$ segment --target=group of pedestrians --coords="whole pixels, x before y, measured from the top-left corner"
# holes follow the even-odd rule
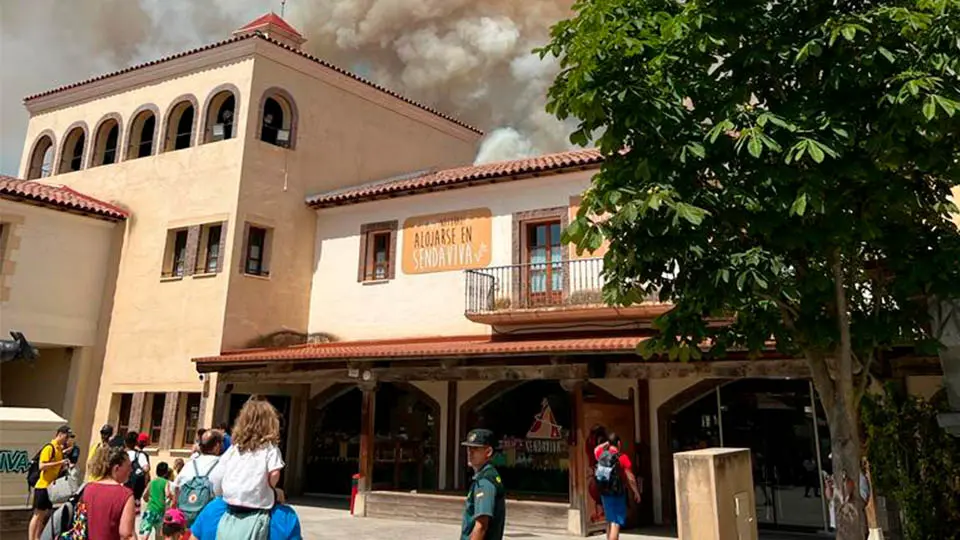
[[[294,510],[286,505],[283,491],[278,487],[284,463],[279,447],[280,421],[276,410],[267,400],[254,396],[242,408],[235,420],[232,437],[223,429],[203,430],[197,440],[190,458],[171,467],[163,461],[152,471],[144,448],[149,442],[134,432],[115,438],[112,426],[104,426],[87,462],[87,481],[77,492],[68,529],[47,536],[64,540],[118,540],[141,539],[187,540],[193,537],[203,540],[301,540],[299,520]],[[71,460],[63,457],[71,431],[65,425],[37,457],[40,478],[34,485],[34,515],[29,527],[29,540],[41,540],[54,523],[44,528],[53,507],[47,488]],[[141,527],[135,530],[138,513]]]

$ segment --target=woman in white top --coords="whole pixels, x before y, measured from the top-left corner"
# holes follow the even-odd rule
[[[233,540],[267,540],[269,529],[269,511],[277,501],[276,487],[284,464],[279,448],[280,428],[279,414],[271,404],[258,396],[254,396],[244,404],[234,425],[232,445],[221,457],[210,478],[216,490],[220,492],[229,508],[218,524],[217,538]]]

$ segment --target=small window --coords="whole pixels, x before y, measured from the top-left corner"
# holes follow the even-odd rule
[[[183,410],[184,426],[180,443],[180,448],[190,448],[194,441],[195,435],[199,426],[201,393],[187,393],[185,396]]]
[[[118,152],[119,134],[120,130],[118,121],[115,119],[108,119],[101,124],[95,135],[94,145],[93,149],[94,153],[91,166],[109,165],[117,162]]]
[[[124,435],[129,431],[130,427],[129,421],[131,413],[133,398],[133,394],[125,393],[127,394],[120,394],[120,399],[118,416],[116,424],[117,426],[117,434]]]
[[[195,271],[198,274],[209,274],[219,272],[222,266],[222,256],[224,235],[222,223],[201,225],[200,236],[200,242],[198,243],[197,264]]]
[[[85,132],[83,128],[79,127],[74,127],[67,135],[61,153],[61,158],[59,172],[64,173],[73,172],[81,170],[83,166],[83,159],[85,148]]]
[[[163,277],[182,277],[186,274],[187,264],[187,248],[189,233],[189,229],[175,229],[168,232],[164,263],[162,274]]]
[[[361,247],[359,281],[377,281],[393,279],[395,275],[396,237],[397,221],[364,225],[361,229]]]
[[[236,104],[236,100],[232,92],[228,91],[222,91],[217,94],[211,99],[207,109],[206,132],[204,135],[204,142],[211,142],[230,139],[234,137],[234,121]]]
[[[148,431],[151,446],[158,446],[160,442],[166,397],[166,393],[152,393],[151,396],[148,421]]]
[[[55,150],[52,138],[47,135],[43,135],[35,144],[30,159],[29,167],[27,171],[27,180],[43,178],[50,176],[53,171],[53,163]]]
[[[171,109],[167,119],[166,137],[164,151],[174,151],[188,148],[192,145],[195,110],[193,104],[189,101],[184,101],[179,103]]]
[[[263,102],[260,133],[260,139],[266,143],[287,148],[292,148],[295,125],[296,121],[294,108],[291,101],[279,93],[268,96]]]
[[[267,253],[270,233],[269,229],[256,226],[248,226],[245,247],[243,273],[256,276],[269,276]]]
[[[131,123],[130,131],[128,139],[127,159],[135,159],[149,156],[153,154],[154,148],[154,140],[156,129],[156,115],[150,110],[145,110],[136,115]]]

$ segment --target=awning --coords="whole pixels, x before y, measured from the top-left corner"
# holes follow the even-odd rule
[[[215,370],[222,365],[277,364],[324,361],[353,361],[399,359],[449,359],[500,356],[549,356],[603,353],[635,354],[636,348],[646,337],[641,335],[615,336],[590,334],[555,337],[505,338],[491,335],[388,340],[352,341],[300,345],[273,349],[248,349],[224,352],[218,356],[195,358],[198,367]]]

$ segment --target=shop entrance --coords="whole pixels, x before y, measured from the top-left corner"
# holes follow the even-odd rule
[[[372,484],[373,490],[432,491],[438,489],[440,405],[415,385],[399,383],[382,383],[376,391],[374,430],[374,462]],[[304,492],[310,494],[348,496],[351,489],[352,476],[359,471],[360,436],[362,393],[355,385],[337,384],[311,399],[308,420]]]
[[[661,429],[668,428],[668,447],[662,446],[661,465],[663,484],[665,521],[675,515],[675,499],[673,495],[672,454],[676,452],[711,447],[727,447],[750,448],[753,460],[753,474],[758,520],[761,525],[783,529],[826,529],[829,508],[822,497],[822,478],[830,473],[829,446],[829,432],[822,409],[809,381],[795,380],[746,379],[724,384],[715,383],[713,389],[702,385],[699,394],[666,415],[661,414]]]

